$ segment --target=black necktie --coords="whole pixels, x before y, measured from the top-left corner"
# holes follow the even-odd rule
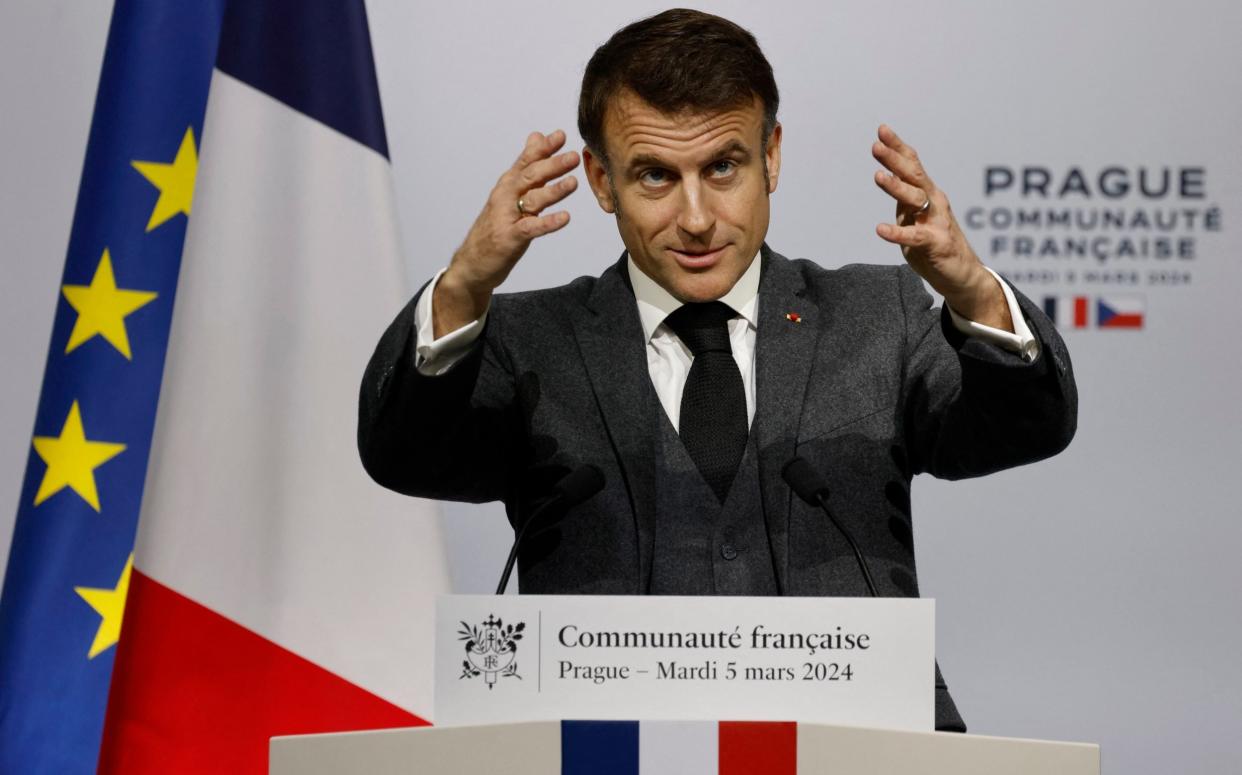
[[[723,302],[688,303],[668,316],[665,322],[691,351],[694,357],[683,392],[680,410],[679,434],[684,446],[706,481],[723,504],[742,458],[748,435],[748,426],[745,393],[741,375],[732,354],[727,323],[736,313]]]

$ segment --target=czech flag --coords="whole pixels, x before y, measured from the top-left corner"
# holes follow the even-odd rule
[[[1098,297],[1096,305],[1097,313],[1097,324],[1098,328],[1123,329],[1140,329],[1144,328],[1145,310],[1145,297],[1134,295],[1108,295]]]

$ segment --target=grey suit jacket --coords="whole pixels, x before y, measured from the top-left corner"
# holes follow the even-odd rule
[[[797,499],[780,477],[784,463],[799,454],[824,473],[832,489],[831,506],[856,536],[882,595],[918,596],[908,489],[918,472],[952,479],[975,476],[1051,456],[1069,444],[1076,427],[1076,391],[1066,347],[1043,312],[1019,293],[1020,304],[1043,351],[1034,362],[958,333],[909,267],[853,265],[829,271],[808,260],[789,260],[762,247],[756,358],[756,413],[751,430],[758,444],[764,520],[780,592],[789,595],[866,595],[850,549],[823,516]],[[378,483],[412,496],[473,502],[503,500],[511,522],[518,524],[548,496],[559,478],[584,462],[603,470],[606,487],[524,550],[520,558],[520,588],[527,593],[642,594],[648,590],[653,552],[655,454],[659,405],[650,381],[641,327],[623,259],[596,278],[584,277],[558,288],[494,296],[481,344],[449,373],[435,378],[419,374],[414,365],[415,296],[382,336],[363,378],[357,439],[365,468]],[[958,728],[962,723],[937,673],[937,727]]]

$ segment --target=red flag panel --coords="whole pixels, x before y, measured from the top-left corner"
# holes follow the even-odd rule
[[[134,775],[175,772],[181,775],[204,773],[267,773],[268,741],[271,736],[427,725],[426,721],[337,676],[134,570],[124,620],[124,635],[118,647],[114,675],[128,677],[113,683],[98,773]]]

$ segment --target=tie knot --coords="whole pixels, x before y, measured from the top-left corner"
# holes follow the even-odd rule
[[[723,302],[714,301],[703,303],[687,303],[669,315],[664,321],[691,351],[696,357],[702,353],[712,351],[731,353],[727,322],[736,315],[735,311]]]

